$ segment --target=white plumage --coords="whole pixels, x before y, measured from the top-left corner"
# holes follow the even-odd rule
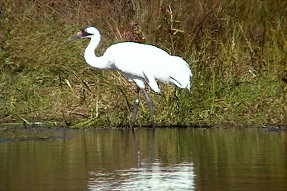
[[[87,27],[79,32],[69,40],[73,40],[77,38],[91,38],[89,45],[85,50],[84,57],[87,63],[93,67],[101,69],[113,69],[121,71],[128,79],[130,81],[134,81],[138,87],[137,95],[134,104],[134,109],[132,117],[133,124],[135,122],[137,111],[138,111],[139,97],[140,90],[143,91],[148,103],[150,114],[151,122],[153,122],[153,109],[152,102],[145,89],[145,84],[149,85],[153,91],[160,92],[160,90],[156,80],[169,84],[170,83],[182,88],[190,89],[190,82],[192,74],[188,64],[185,60],[177,56],[172,56],[163,50],[155,46],[133,42],[122,42],[111,45],[105,52],[103,56],[97,57],[95,53],[95,50],[100,42],[101,36],[98,30],[94,27]]]

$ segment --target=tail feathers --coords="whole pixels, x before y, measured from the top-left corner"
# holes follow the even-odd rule
[[[185,88],[190,89],[191,85],[190,83],[192,75],[190,68],[188,64],[185,60],[180,57],[176,56],[172,56],[171,58],[172,58],[171,62],[172,66],[169,71],[171,84],[172,83],[181,88]]]

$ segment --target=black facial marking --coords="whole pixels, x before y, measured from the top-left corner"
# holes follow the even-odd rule
[[[83,29],[82,31],[81,29],[82,37],[84,37],[89,36],[94,34],[92,34],[87,32]]]

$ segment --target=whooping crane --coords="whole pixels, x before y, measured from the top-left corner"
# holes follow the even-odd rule
[[[142,91],[147,101],[150,115],[150,121],[153,125],[153,103],[145,88],[145,84],[148,84],[153,91],[160,92],[160,90],[156,80],[169,84],[170,83],[182,88],[190,89],[190,82],[192,75],[190,68],[187,62],[180,57],[171,55],[156,46],[134,42],[122,42],[114,44],[107,48],[103,56],[97,57],[95,53],[95,50],[99,44],[101,39],[101,35],[97,28],[90,26],[79,31],[76,35],[71,37],[69,40],[74,40],[78,38],[89,38],[91,39],[89,44],[85,50],[84,55],[85,61],[91,66],[100,69],[108,69],[120,71],[128,80],[136,83],[137,87],[132,116],[132,124],[135,123],[140,101],[140,91]]]

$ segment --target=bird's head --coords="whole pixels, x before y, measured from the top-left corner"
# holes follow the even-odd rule
[[[90,26],[88,27],[87,27],[83,29],[82,29],[75,35],[71,37],[70,37],[69,41],[70,41],[80,38],[91,38],[95,36],[100,37],[100,33],[97,28],[93,27],[94,26]]]

